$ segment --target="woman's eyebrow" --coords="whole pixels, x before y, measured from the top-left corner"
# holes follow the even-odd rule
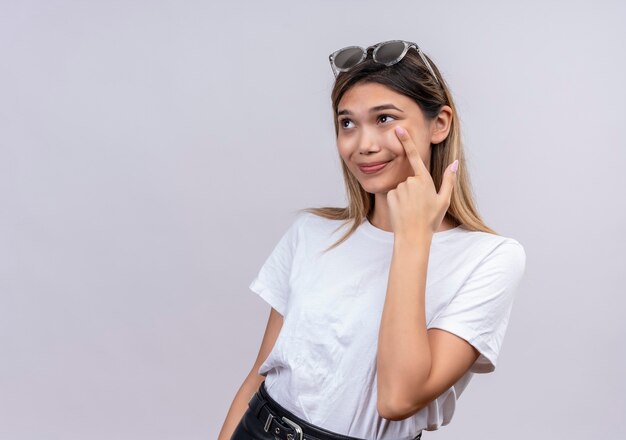
[[[391,109],[402,112],[404,112],[392,104],[383,104],[371,108],[369,111],[371,113],[382,110]],[[337,112],[337,115],[352,115],[351,111],[347,109],[342,109]]]

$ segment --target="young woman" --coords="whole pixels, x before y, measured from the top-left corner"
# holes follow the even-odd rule
[[[483,223],[473,201],[456,109],[450,92],[438,69],[413,42],[393,40],[364,49],[353,45],[329,55],[335,78],[332,100],[337,141],[349,206],[301,209],[249,286],[272,306],[258,358],[235,397],[220,434],[219,440],[330,439],[405,440],[420,439],[424,430],[433,431],[450,422],[459,397],[474,374],[494,371],[508,323],[515,294],[524,272],[526,256],[523,246],[515,239],[501,236]]]

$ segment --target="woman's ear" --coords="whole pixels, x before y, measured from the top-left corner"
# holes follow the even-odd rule
[[[437,117],[432,121],[431,126],[431,144],[438,144],[444,141],[447,137],[449,133],[453,116],[451,107],[444,105],[440,111]]]

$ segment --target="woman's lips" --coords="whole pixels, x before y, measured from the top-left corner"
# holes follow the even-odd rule
[[[364,173],[367,174],[371,174],[377,172],[385,167],[390,161],[381,164],[370,166],[365,166],[359,165],[359,169]]]

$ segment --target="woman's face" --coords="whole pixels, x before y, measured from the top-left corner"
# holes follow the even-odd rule
[[[337,144],[340,156],[350,171],[368,193],[385,193],[395,188],[401,182],[414,175],[413,169],[407,158],[404,147],[395,132],[395,127],[400,126],[406,129],[415,144],[426,167],[430,169],[431,143],[438,143],[444,140],[448,133],[450,124],[450,107],[445,106],[435,120],[427,122],[420,108],[412,99],[378,83],[363,83],[352,86],[342,97],[338,106],[338,129]],[[367,173],[358,166],[377,162],[388,162],[383,168],[372,173]],[[379,105],[386,108],[376,109]]]

